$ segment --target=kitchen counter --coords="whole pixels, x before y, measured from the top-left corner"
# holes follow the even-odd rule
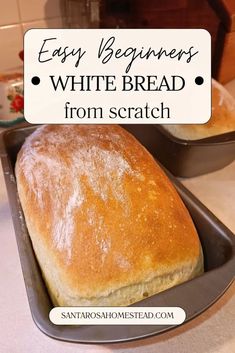
[[[230,353],[235,352],[235,283],[231,286],[218,302],[198,317],[190,322],[167,333],[147,339],[129,343],[102,345],[87,345],[70,343],[53,340],[42,333],[33,322],[30,312],[20,264],[16,242],[2,170],[0,166],[0,232],[1,236],[0,259],[0,278],[1,282],[0,291],[0,353],[80,353],[107,352],[127,353],[132,352],[147,353]],[[235,233],[235,161],[225,168],[213,173],[194,178],[182,180],[183,184],[190,190],[226,225]],[[228,87],[235,93],[235,83]]]

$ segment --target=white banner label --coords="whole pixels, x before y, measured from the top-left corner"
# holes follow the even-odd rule
[[[204,123],[209,120],[211,113],[211,38],[209,33],[202,29],[32,29],[26,32],[24,40],[24,69],[25,119],[31,123],[81,123],[124,124],[139,123],[162,124],[187,123]]]
[[[55,307],[50,312],[49,317],[51,322],[57,325],[178,325],[184,323],[186,316],[185,311],[179,307]]]

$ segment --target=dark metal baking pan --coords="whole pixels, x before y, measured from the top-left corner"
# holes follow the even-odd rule
[[[197,176],[215,171],[224,167],[235,160],[235,131],[203,139],[193,141],[180,139],[173,136],[160,125],[151,125],[125,125],[124,127],[135,135],[150,151],[173,175],[180,177],[192,177]]]
[[[28,127],[10,130],[3,133],[0,140],[1,146],[1,158],[12,214],[23,274],[32,316],[36,324],[45,334],[56,339],[84,343],[102,343],[128,341],[162,333],[176,326],[136,326],[132,325],[128,326],[56,326],[49,321],[48,315],[52,305],[41,275],[32,247],[25,223],[18,197],[14,173],[14,167],[17,154],[26,137],[36,128]],[[205,260],[205,273],[199,277],[146,299],[136,304],[138,306],[178,306],[184,309],[187,317],[186,321],[190,320],[205,310],[219,298],[233,281],[235,273],[235,236],[188,191],[173,177],[169,175],[176,187],[191,215],[197,228],[202,244]]]

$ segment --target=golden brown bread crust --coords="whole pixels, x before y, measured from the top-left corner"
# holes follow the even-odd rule
[[[209,121],[205,124],[201,124],[167,125],[163,125],[165,129],[169,132],[174,136],[183,139],[190,140],[194,140],[206,138],[212,136],[214,136],[233,131],[235,131],[235,101],[233,98],[225,88],[215,80],[212,80],[212,115]],[[200,104],[200,102],[197,103]]]
[[[171,183],[152,157],[134,137],[121,127],[113,125],[53,125],[39,127],[26,141],[18,155],[16,166],[16,176],[19,195],[32,243],[54,303],[60,305],[127,305],[142,298],[147,290],[149,295],[191,278],[202,272],[202,257],[200,243],[193,223],[183,203]]]

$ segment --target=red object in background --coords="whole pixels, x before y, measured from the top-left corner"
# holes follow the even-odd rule
[[[19,52],[19,56],[22,61],[24,61],[24,51],[23,50]]]
[[[17,94],[12,101],[10,105],[12,111],[15,112],[22,112],[24,107],[24,99],[21,95]]]

